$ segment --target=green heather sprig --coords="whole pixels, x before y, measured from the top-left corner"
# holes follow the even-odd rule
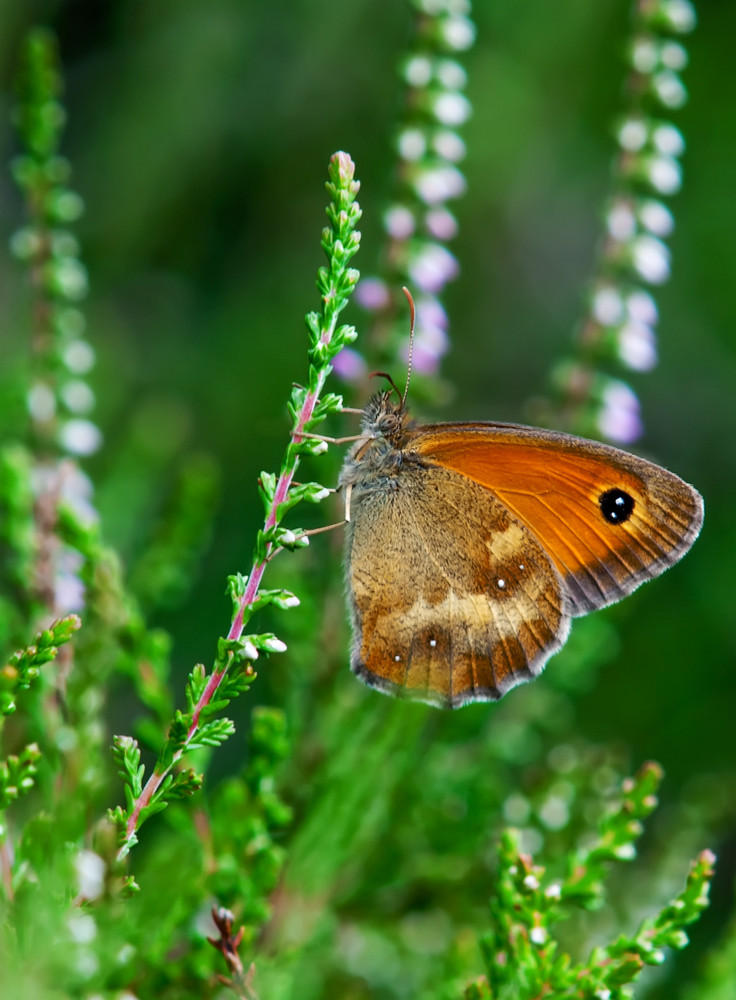
[[[639,401],[633,389],[618,376],[618,372],[645,372],[657,365],[656,326],[659,314],[651,289],[669,280],[671,255],[665,241],[674,229],[674,216],[662,200],[679,192],[682,182],[681,157],[685,149],[684,137],[669,118],[688,98],[680,75],[689,58],[679,38],[695,26],[695,11],[689,0],[634,0],[631,33],[626,55],[628,74],[625,84],[626,107],[614,127],[618,151],[613,164],[611,188],[605,219],[606,226],[573,355],[557,366],[552,375],[555,396],[553,412],[545,416],[546,421],[573,431],[625,444],[635,441],[643,432]]]
[[[466,998],[492,997],[496,1000],[533,1000],[541,996],[554,1000],[571,1000],[576,997],[621,1000],[632,995],[629,987],[646,964],[659,965],[665,960],[664,948],[681,949],[689,942],[684,928],[697,919],[708,903],[708,887],[713,874],[714,855],[706,849],[692,864],[683,891],[651,918],[646,918],[632,935],[621,935],[609,944],[594,948],[585,961],[575,963],[559,946],[551,933],[555,924],[570,917],[577,908],[592,910],[604,904],[604,882],[612,862],[632,860],[636,855],[636,841],[643,831],[642,821],[657,807],[656,793],[662,777],[660,766],[650,762],[623,784],[620,802],[601,819],[597,835],[591,844],[568,854],[566,872],[562,878],[548,878],[543,866],[535,864],[531,856],[520,851],[517,832],[509,828],[503,835],[499,849],[499,869],[490,906],[492,931],[480,939],[488,975],[468,986]]]
[[[266,515],[264,526],[257,534],[252,568],[248,577],[230,576],[228,585],[233,604],[232,623],[227,635],[218,640],[216,658],[209,675],[203,665],[197,665],[188,679],[186,708],[176,713],[166,741],[146,783],[137,742],[128,736],[115,738],[115,758],[126,786],[126,808],[119,807],[111,813],[120,837],[119,857],[124,857],[137,840],[136,832],[147,817],[164,808],[171,799],[194,792],[203,778],[191,771],[174,773],[184,753],[199,747],[218,745],[233,732],[231,721],[215,718],[235,696],[247,690],[255,678],[253,663],[261,655],[285,651],[286,645],[272,633],[244,635],[245,627],[256,609],[270,603],[284,609],[298,605],[296,596],[285,591],[260,589],[267,563],[280,549],[302,547],[309,542],[304,531],[282,527],[284,514],[301,501],[319,502],[331,491],[317,483],[296,484],[293,479],[302,456],[323,453],[328,445],[313,432],[326,417],[341,410],[342,398],[334,394],[321,394],[335,354],[357,337],[354,328],[337,322],[358,279],[358,272],[349,265],[360,244],[360,233],[355,229],[361,214],[356,198],[359,184],[354,178],[354,166],[348,154],[340,152],[331,157],[327,188],[331,199],[326,211],[331,224],[323,230],[322,245],[329,263],[319,269],[317,283],[322,302],[321,311],[308,313],[306,320],[309,336],[307,385],[294,387],[289,404],[293,431],[278,475],[262,473],[258,484]]]
[[[69,641],[74,633],[81,627],[81,620],[77,615],[72,614],[54,622],[38,634],[33,644],[12,654],[5,665],[0,671],[0,716],[10,715],[16,710],[15,695],[17,691],[27,689],[38,676],[40,667],[56,658],[60,647]]]
[[[472,112],[464,91],[468,74],[457,57],[474,43],[475,33],[468,0],[411,0],[414,16],[409,51],[401,61],[400,72],[404,107],[396,134],[396,178],[391,202],[384,213],[385,244],[380,276],[363,278],[356,292],[356,300],[373,315],[373,323],[366,340],[373,363],[390,364],[398,357],[408,358],[408,340],[402,286],[408,286],[415,299],[416,317],[412,367],[417,376],[437,376],[441,359],[450,347],[447,332],[449,321],[441,299],[444,287],[460,273],[457,259],[446,246],[458,233],[457,219],[446,205],[466,191],[466,180],[458,165],[467,153],[459,131]],[[348,381],[365,376],[367,366],[361,355],[349,348],[340,355],[335,366],[337,374]],[[421,391],[421,377],[415,387]]]

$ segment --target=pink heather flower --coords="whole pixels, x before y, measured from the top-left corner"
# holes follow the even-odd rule
[[[415,354],[418,349],[426,355],[432,354],[438,359],[445,355],[449,348],[449,339],[446,332],[438,327],[417,327],[415,334],[414,347]],[[402,350],[402,357],[408,362],[409,348],[408,342]]]
[[[434,375],[438,371],[440,358],[437,353],[415,342],[413,354],[413,367],[416,372],[427,375]]]
[[[338,376],[346,381],[355,381],[364,376],[367,370],[367,365],[365,359],[355,350],[349,347],[345,347],[335,357],[332,363],[333,369]]]
[[[392,239],[400,240],[404,240],[408,238],[414,233],[416,226],[416,220],[414,214],[408,207],[401,205],[393,205],[384,213],[384,225],[387,232]]]
[[[629,444],[637,440],[641,435],[643,427],[640,415],[640,406],[638,398],[629,386],[618,380],[610,380],[602,394],[602,405],[597,421],[599,430],[605,438],[619,444]]]
[[[442,207],[430,208],[425,217],[425,222],[427,229],[431,236],[438,240],[443,241],[451,239],[457,234],[458,228],[457,221],[452,213],[448,210]]]
[[[454,166],[448,164],[418,171],[413,181],[414,188],[419,198],[428,205],[435,205],[463,194],[466,188],[466,182],[463,174]]]
[[[388,287],[384,281],[375,277],[367,277],[361,279],[358,284],[355,291],[355,297],[358,304],[368,311],[377,311],[386,307],[390,300],[390,295]]]
[[[437,294],[443,289],[446,283],[456,277],[459,271],[459,266],[455,257],[441,244],[428,242],[422,246],[409,262],[408,270],[411,281],[423,291]]]
[[[449,325],[448,317],[446,312],[440,301],[434,296],[421,296],[415,303],[416,307],[417,327],[425,328],[430,327],[437,327],[443,330],[447,329]]]

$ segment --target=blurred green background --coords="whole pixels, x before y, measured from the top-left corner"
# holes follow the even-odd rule
[[[96,482],[107,534],[134,566],[185,455],[204,451],[222,471],[222,497],[208,548],[184,604],[156,617],[174,636],[174,658],[183,675],[196,660],[211,661],[214,639],[228,626],[225,576],[249,568],[253,535],[262,517],[255,484],[259,470],[277,468],[287,435],[285,403],[291,383],[305,377],[304,311],[315,307],[327,160],[336,148],[351,152],[361,184],[364,244],[355,264],[372,273],[381,248],[380,212],[392,188],[392,136],[400,101],[395,67],[408,42],[411,14],[407,4],[372,0],[248,3],[237,0],[123,0],[119,2],[2,0],[0,24],[0,163],[8,163],[17,149],[10,125],[11,85],[22,35],[32,24],[49,23],[59,35],[70,118],[64,147],[88,210],[77,228],[92,283],[85,310],[99,362],[93,378],[106,448],[86,465]],[[621,606],[602,613],[619,632],[619,652],[575,697],[573,731],[595,744],[613,740],[637,763],[657,758],[667,773],[665,800],[720,794],[717,824],[704,843],[719,852],[714,910],[705,919],[700,946],[719,933],[730,908],[736,863],[736,670],[736,122],[732,65],[736,20],[734,0],[699,0],[699,28],[686,42],[692,60],[684,75],[691,100],[673,119],[687,138],[684,191],[674,199],[673,279],[658,292],[661,363],[654,372],[630,379],[642,397],[646,435],[639,448],[696,485],[706,498],[703,536],[683,563]],[[484,0],[473,5],[478,39],[465,58],[474,113],[466,128],[468,193],[455,205],[461,233],[453,244],[462,272],[447,294],[453,346],[443,371],[456,388],[453,400],[432,418],[524,420],[525,401],[545,389],[548,370],[570,342],[591,267],[613,148],[609,125],[618,111],[629,4],[623,0]],[[265,668],[255,697],[299,706],[314,697],[311,665],[299,662],[299,643]],[[18,265],[0,255],[3,355],[21,354],[27,325],[28,290]],[[431,730],[443,744],[492,722],[492,705],[432,719]],[[313,663],[314,685],[322,700],[355,684],[343,664]],[[6,172],[0,182],[0,224],[4,244],[23,219],[19,197]],[[361,689],[346,702],[360,720],[385,711],[379,695]],[[293,557],[313,574],[312,600],[319,604],[319,551]],[[342,628],[342,608],[333,592],[328,628]],[[339,539],[324,537],[311,549],[339,549]],[[325,463],[310,468],[304,477],[327,478]],[[547,685],[558,664],[553,659],[538,685]],[[234,707],[239,725],[245,725],[245,705]],[[281,621],[262,623],[284,635]],[[358,308],[348,318],[361,327]]]

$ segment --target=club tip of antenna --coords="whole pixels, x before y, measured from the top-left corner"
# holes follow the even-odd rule
[[[416,311],[414,300],[412,294],[406,286],[402,286],[402,290],[408,301],[410,309],[410,332],[406,383],[404,393],[402,399],[402,409],[405,405],[408,394],[412,371]]]

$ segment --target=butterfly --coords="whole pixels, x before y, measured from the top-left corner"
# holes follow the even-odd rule
[[[485,422],[421,424],[411,420],[404,399],[392,401],[392,390],[377,393],[364,408],[360,435],[348,453],[339,479],[346,493],[346,588],[353,633],[351,668],[360,679],[375,689],[449,708],[499,698],[516,685],[536,677],[567,639],[572,619],[612,604],[675,564],[691,547],[703,523],[703,501],[698,492],[671,472],[619,449],[559,432],[511,424]]]

